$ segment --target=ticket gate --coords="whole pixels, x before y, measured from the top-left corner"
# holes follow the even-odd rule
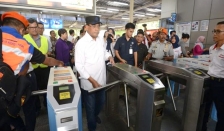
[[[181,127],[180,131],[202,131],[202,125],[207,123],[206,122],[202,120],[207,119],[204,114],[209,112],[205,111],[206,106],[210,107],[210,101],[208,101],[208,95],[209,91],[208,82],[209,77],[207,74],[200,70],[196,68],[192,67],[187,67],[186,65],[178,64],[171,62],[160,60],[153,60],[151,61],[146,61],[143,66],[144,70],[151,71],[155,73],[163,73],[168,76],[172,80],[178,83],[185,85],[187,86],[185,93],[184,104],[182,116],[181,120]]]
[[[107,86],[99,88],[95,88],[95,89],[89,91],[90,93],[104,88],[107,88],[106,97],[106,111],[107,115],[110,115],[119,114],[119,98],[120,84],[119,86],[120,81],[126,83],[137,90],[138,92],[137,96],[136,115],[135,123],[133,123],[135,126],[135,130],[138,131],[160,131],[161,123],[163,114],[163,110],[165,103],[164,98],[165,88],[161,81],[156,77],[149,72],[143,70],[126,64],[124,64],[117,63],[113,66],[108,66],[107,69],[107,83],[111,83],[111,86]]]
[[[78,82],[71,68],[69,67],[59,67],[55,68],[51,68],[49,76],[47,91],[47,99],[48,115],[49,121],[50,131],[82,131],[82,117],[81,96],[81,92],[79,87]]]

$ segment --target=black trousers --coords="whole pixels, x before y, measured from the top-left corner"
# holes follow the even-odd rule
[[[210,85],[212,96],[212,98],[215,104],[217,111],[217,118],[218,120],[216,126],[216,130],[214,131],[224,131],[224,81],[223,79],[221,80],[216,79],[214,80],[211,79],[210,81]]]
[[[34,70],[36,76],[37,84],[37,89],[40,90],[47,89],[48,80],[49,76],[50,69],[49,67],[45,68],[41,68],[39,67],[35,69]],[[41,106],[41,105],[40,101],[39,96],[36,101],[36,106],[37,110],[40,110]],[[46,103],[46,94],[43,95],[44,99],[43,103],[46,108],[47,101]]]

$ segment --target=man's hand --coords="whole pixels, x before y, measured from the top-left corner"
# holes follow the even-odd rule
[[[164,55],[163,60],[168,61],[172,61],[172,57],[170,56],[165,56]]]
[[[210,48],[207,48],[203,49],[203,51],[208,51],[209,49]]]
[[[65,66],[63,65],[65,64],[61,61],[60,60],[58,66],[61,67]]]
[[[114,65],[115,63],[113,57],[109,56],[111,57],[108,58],[110,62],[110,64]]]
[[[123,63],[127,63],[127,61],[123,59],[119,60]]]
[[[150,56],[148,54],[145,59],[148,60],[149,60]]]
[[[97,88],[102,86],[97,82],[97,81],[93,81],[92,84],[94,88]]]
[[[94,88],[101,87],[101,86],[96,80],[91,77],[88,78],[88,79]]]

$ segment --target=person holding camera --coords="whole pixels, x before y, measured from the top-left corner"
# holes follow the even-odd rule
[[[106,40],[106,45],[107,43],[106,48],[106,49],[109,53],[110,50],[112,56],[114,57],[115,56],[114,52],[114,48],[113,50],[116,41],[115,40],[115,33],[114,29],[110,28],[109,28],[107,32],[107,37],[105,38]]]

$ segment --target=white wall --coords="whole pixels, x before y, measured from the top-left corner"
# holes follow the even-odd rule
[[[171,17],[171,13],[176,13],[177,11],[176,10],[177,4],[177,0],[162,0],[162,6],[161,11],[162,9],[161,14],[161,18],[166,18]]]

